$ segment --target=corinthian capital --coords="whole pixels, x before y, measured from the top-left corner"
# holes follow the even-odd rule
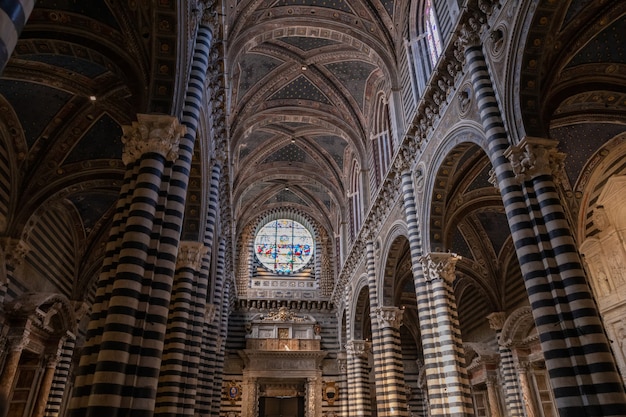
[[[217,9],[217,0],[199,0],[199,7],[201,11],[201,18],[200,23],[205,26],[209,27],[214,35],[216,34],[219,27],[219,23]]]
[[[137,160],[144,154],[148,152],[154,152],[159,153],[169,160],[175,161],[178,156],[180,137],[185,134],[186,127],[179,124],[178,119],[174,117],[165,115],[156,115],[141,114],[137,115],[138,121],[129,125],[123,126],[123,134],[122,141],[124,145],[124,150],[122,158],[123,162],[127,165]]]
[[[526,137],[516,146],[510,147],[505,153],[511,162],[512,167],[517,179],[523,181],[531,179],[539,175],[556,175],[562,170],[565,154],[558,152],[556,149],[557,142],[553,140],[533,137]]]
[[[361,340],[351,340],[346,343],[346,351],[349,356],[356,357],[362,357],[366,355],[369,351],[371,347],[371,343],[367,341]]]
[[[381,328],[388,328],[399,329],[402,325],[403,316],[404,310],[397,307],[380,307],[374,310],[373,316],[378,322]]]
[[[5,237],[0,239],[0,245],[4,253],[5,259],[6,262],[16,267],[22,264],[27,255],[30,251],[30,248],[28,244],[22,240]]]
[[[186,267],[198,271],[201,265],[202,257],[208,252],[208,248],[202,242],[184,241],[180,243],[176,265],[176,268]]]
[[[456,263],[460,258],[457,254],[451,253],[430,253],[420,258],[427,281],[444,280],[450,284],[452,284],[455,278],[455,267]]]
[[[505,322],[506,314],[503,312],[495,312],[490,314],[486,317],[489,323],[490,328],[497,331],[498,330],[502,330],[503,327]]]

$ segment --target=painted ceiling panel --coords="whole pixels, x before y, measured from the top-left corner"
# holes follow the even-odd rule
[[[38,8],[47,9],[61,10],[66,12],[79,14],[87,16],[106,25],[119,30],[119,27],[117,21],[104,1],[100,0],[79,1],[73,0],[38,0],[36,4]]]
[[[605,62],[620,63],[626,63],[626,44],[624,40],[624,35],[626,32],[626,17],[622,17],[603,31],[592,41],[585,46],[576,57],[575,56],[567,66],[572,67],[584,63],[601,63]]]
[[[21,55],[20,58],[23,59],[45,63],[57,67],[62,68],[68,71],[77,73],[92,79],[109,71],[105,66],[99,64],[92,61],[69,56],[46,54],[42,54],[40,55]]]
[[[510,229],[506,215],[502,212],[497,212],[491,210],[479,212],[475,214],[481,224],[493,247],[496,254],[499,253],[506,240],[510,235]]]
[[[79,143],[73,148],[71,152],[65,160],[64,164],[94,159],[121,159],[123,146],[121,140],[122,134],[122,130],[118,123],[113,120],[110,116],[105,114],[96,121],[81,139]]]
[[[382,0],[383,5],[390,17],[393,17],[394,13],[395,1],[393,0]]]
[[[332,45],[336,45],[340,43],[329,39],[311,37],[297,36],[293,36],[279,39],[283,42],[296,47],[303,51],[309,51],[321,48]]]
[[[275,152],[265,159],[262,163],[283,162],[309,163],[314,164],[315,162],[305,151],[298,146],[294,144],[290,144]]]
[[[349,90],[356,102],[363,108],[364,102],[364,94],[367,81],[372,72],[376,68],[372,65],[362,61],[345,61],[328,64],[325,67],[334,74],[345,88]]]
[[[298,196],[289,190],[282,190],[265,202],[266,205],[280,203],[291,203],[300,205],[307,206],[308,204]]]
[[[462,257],[470,259],[474,259],[474,256],[471,251],[468,245],[459,228],[455,228],[452,238],[450,251],[457,254],[462,256]]]
[[[313,138],[333,159],[338,165],[340,169],[343,169],[343,165],[344,153],[346,148],[348,144],[344,139],[338,136],[332,135],[325,136],[317,136]]]
[[[248,53],[242,57],[239,63],[240,74],[239,83],[238,99],[244,96],[249,89],[264,77],[280,65],[281,65],[282,61],[264,54],[252,53]]]
[[[567,155],[564,162],[566,172],[572,185],[578,181],[578,174],[584,172],[583,167],[592,155],[593,152],[615,136],[626,131],[626,127],[621,124],[595,123],[585,123],[572,125],[556,128],[551,130],[551,136],[555,139],[559,141],[559,151],[563,152]]]
[[[493,187],[493,185],[489,181],[491,175],[490,173],[492,166],[487,164],[477,177],[474,178],[468,189],[468,191],[478,190],[477,189]]]
[[[283,88],[278,91],[269,98],[269,100],[292,99],[301,99],[319,102],[326,104],[331,104],[330,100],[305,76],[301,75]]]
[[[567,11],[566,16],[564,20],[564,26],[568,23],[587,5],[588,1],[584,0],[571,0],[571,3]]]
[[[298,5],[303,6],[313,6],[333,9],[351,13],[353,11],[350,7],[347,2],[340,0],[278,0],[274,5],[274,7],[289,6],[294,6]]]
[[[258,150],[262,144],[275,134],[261,130],[254,130],[245,138],[245,142],[240,145],[239,150],[239,159],[242,160],[254,150]]]
[[[10,102],[15,103],[13,106],[14,110],[21,121],[27,143],[30,148],[32,146],[53,118],[72,97],[69,93],[50,87],[39,84],[3,79],[0,82],[0,93]],[[44,96],[47,100],[40,100]]]
[[[68,198],[76,208],[82,220],[84,228],[88,232],[92,230],[95,225],[102,217],[116,202],[118,198],[118,193],[98,191],[96,192],[86,192],[72,195]]]

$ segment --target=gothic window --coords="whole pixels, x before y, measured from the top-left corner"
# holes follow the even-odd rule
[[[305,226],[300,223],[290,219],[277,219],[269,222],[264,225],[256,235],[255,242],[255,253],[257,258],[265,267],[273,272],[282,273],[291,273],[296,272],[302,269],[308,264],[314,253],[314,240],[312,234]]]
[[[353,238],[356,237],[361,225],[362,220],[361,207],[361,197],[360,193],[361,187],[361,177],[359,164],[355,161],[352,166],[350,186],[348,197],[351,201],[351,234]]]
[[[426,36],[431,63],[434,66],[438,59],[442,51],[442,42],[440,33],[434,8],[432,7],[431,0],[426,0],[424,7],[424,31]]]
[[[389,113],[389,109],[384,97],[382,94],[376,104],[375,111],[372,141],[373,162],[376,179],[376,186],[380,185],[389,168],[394,151],[393,144],[390,132]]]
[[[431,0],[423,0],[417,8],[417,17],[414,22],[414,26],[410,31],[411,35],[409,53],[411,63],[413,68],[414,82],[414,87],[418,98],[423,92],[426,84],[432,73],[433,69],[443,50],[441,34],[435,9]]]

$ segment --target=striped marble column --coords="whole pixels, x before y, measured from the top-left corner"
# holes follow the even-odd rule
[[[58,345],[47,347],[44,353],[44,367],[39,384],[39,388],[33,409],[30,417],[44,417],[49,399],[55,376],[58,363],[61,357],[62,349],[65,339],[59,341]]]
[[[225,280],[225,243],[225,239],[220,239],[217,252],[216,275],[214,280],[215,286],[214,301],[217,307],[217,311],[215,323],[216,331],[216,339],[215,343],[216,349],[212,372],[214,376],[211,413],[214,416],[219,417],[221,405],[224,360],[225,350],[225,343],[227,334],[228,314],[228,286]]]
[[[165,208],[159,204],[162,192],[168,188],[163,179],[168,177],[169,168],[176,158],[180,136],[184,131],[176,118],[162,115],[138,115],[138,121],[131,126],[125,126],[123,140],[125,148],[123,157],[127,170],[106,250],[105,262],[99,280],[90,323],[77,374],[74,393],[70,406],[70,416],[128,415],[131,411],[133,416],[151,416],[153,412],[167,320],[174,270],[158,267],[159,260],[173,257],[169,246],[162,245],[159,238],[160,226],[165,215]]]
[[[513,417],[524,417],[524,409],[520,395],[520,391],[513,354],[509,348],[504,345],[501,340],[501,333],[505,320],[505,312],[494,312],[487,316],[490,326],[496,333],[496,339],[498,343],[498,349],[500,357],[500,373],[504,381],[504,399],[508,416]]]
[[[198,369],[199,386],[196,401],[196,412],[202,415],[209,415],[213,406],[213,391],[215,375],[214,368],[218,348],[217,343],[217,337],[218,331],[214,323],[217,311],[216,303],[207,304],[207,300],[212,297],[209,293],[203,301],[199,300],[197,305],[203,320],[201,332],[202,332],[201,357]],[[204,238],[204,243],[209,249],[209,258],[203,263],[200,274],[202,282],[207,286],[212,285],[212,293],[215,293],[215,277],[211,277],[211,267],[214,250],[217,244],[215,237],[219,211],[219,187],[221,176],[221,164],[220,160],[215,160],[212,166],[209,187],[209,199]]]
[[[586,415],[593,416],[626,416],[626,395],[587,284],[576,248],[551,176],[541,169],[526,173],[514,172],[513,165],[520,167],[537,164],[537,151],[545,152],[530,141],[507,152],[510,146],[500,112],[478,34],[475,28],[465,25],[461,34],[466,60],[488,145],[488,153],[493,165],[524,279],[551,382],[556,405],[562,417]]]
[[[541,288],[541,293],[532,304],[536,325],[544,337],[540,337],[545,357],[550,359],[549,371],[551,376],[558,379],[562,385],[569,385],[569,390],[577,388],[579,397],[578,404],[574,404],[571,397],[559,405],[559,410],[568,415],[574,415],[581,412],[603,415],[626,415],[626,395],[594,300],[582,266],[582,262],[553,179],[553,171],[560,171],[563,155],[557,152],[555,141],[539,138],[525,137],[518,145],[510,148],[508,154],[517,178],[521,183],[533,226],[536,232],[540,255],[549,287],[528,288],[536,293]]]
[[[399,329],[402,324],[402,320],[404,311],[396,307],[379,307],[373,313],[378,324],[381,347],[380,356],[382,360],[382,373],[377,376],[377,383],[381,388],[382,395],[378,400],[378,415],[382,417],[389,416],[408,416],[408,410],[405,385],[404,368],[402,357],[401,342]]]
[[[371,348],[371,343],[361,340],[351,340],[346,343],[347,362],[348,368],[347,370],[349,387],[348,385],[349,416],[354,417],[366,417],[372,415],[370,389],[369,385],[368,354]]]
[[[383,403],[378,401],[382,398],[382,392],[379,392],[380,387],[379,383],[384,377],[384,361],[382,354],[385,347],[383,339],[381,338],[375,312],[379,309],[378,290],[375,259],[374,245],[370,237],[366,237],[366,267],[370,306],[371,328],[372,335],[371,340],[371,349],[373,360],[374,377],[376,382],[374,387],[376,391],[375,395],[376,401],[376,405],[379,415],[383,410]]]
[[[68,334],[64,341],[60,350],[58,361],[50,390],[45,410],[45,417],[56,417],[60,415],[62,405],[67,385],[69,381],[70,371],[76,341],[74,334]]]
[[[154,415],[159,417],[193,415],[197,385],[197,367],[200,355],[201,334],[195,328],[194,305],[198,296],[196,287],[198,274],[202,260],[208,250],[202,242],[181,242],[179,250],[170,306],[158,387],[155,411]],[[206,287],[203,294],[206,299]]]
[[[19,365],[20,358],[24,349],[30,342],[30,329],[12,329],[13,331],[6,338],[5,350],[7,351],[2,370],[0,374],[0,407],[7,407]],[[4,411],[4,408],[0,408],[0,411]]]
[[[205,321],[202,331],[202,336],[201,357],[198,372],[199,372],[198,381],[199,383],[195,407],[196,413],[201,416],[210,416],[213,403],[213,389],[215,376],[213,372],[217,354],[217,335],[215,326],[213,325],[216,317],[216,305],[211,303],[206,305],[205,314]]]
[[[431,416],[440,415],[468,416],[473,414],[473,408],[468,375],[466,370],[463,343],[461,336],[456,303],[452,285],[455,278],[455,265],[458,259],[456,255],[451,253],[431,253],[420,258],[423,266],[430,289],[430,294],[432,302],[432,312],[437,321],[434,330],[436,345],[431,348],[424,348],[424,356],[437,355],[439,368],[426,368],[426,377],[428,381],[428,394]]]
[[[411,159],[414,152],[410,149],[402,149],[396,163],[400,165],[402,194],[408,232],[408,236],[415,290],[422,348],[424,357],[423,372],[425,376],[425,388],[426,408],[430,408],[429,405],[431,398],[438,399],[441,395],[438,391],[437,376],[444,366],[441,362],[437,352],[438,344],[435,331],[437,325],[432,303],[431,288],[427,281],[421,260],[423,255],[423,251],[419,219],[418,220],[414,185],[412,173],[409,169]],[[432,416],[441,415],[445,410],[436,407],[430,410]]]
[[[3,28],[0,32],[0,74],[2,73],[17,43],[20,34],[35,5],[35,0],[15,0],[11,1],[0,1],[0,28]]]

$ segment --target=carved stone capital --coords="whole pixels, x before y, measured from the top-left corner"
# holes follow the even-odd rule
[[[208,248],[202,242],[184,241],[180,243],[176,264],[176,269],[185,267],[198,271],[200,268],[203,256],[208,252]]]
[[[504,312],[495,312],[486,316],[487,319],[489,323],[490,328],[497,331],[502,329],[504,326],[506,315]]]
[[[211,303],[207,303],[205,310],[205,320],[207,323],[211,323],[214,321],[216,313],[216,305]]]
[[[5,255],[5,259],[7,263],[11,264],[16,267],[22,264],[27,255],[30,251],[29,245],[25,242],[19,239],[14,239],[6,237],[0,239],[0,244]]]
[[[134,122],[130,125],[123,126],[123,134],[122,141],[124,145],[124,150],[122,158],[125,166],[137,160],[143,155],[148,152],[155,152],[161,154],[170,161],[175,161],[178,156],[180,137],[186,133],[186,126],[180,125],[177,118],[166,115],[137,114],[138,121]]]
[[[346,343],[346,352],[349,356],[354,357],[365,357],[371,348],[371,342],[363,340],[351,340]]]
[[[402,325],[404,309],[396,307],[380,307],[376,309],[372,315],[378,322],[380,328],[388,328],[399,329]]]
[[[461,25],[458,33],[458,37],[456,41],[457,45],[463,50],[469,47],[476,46],[480,45],[480,36],[479,32],[480,28],[477,24],[475,20],[471,20]]]
[[[217,1],[213,0],[200,0],[199,4],[201,13],[200,23],[201,25],[209,27],[214,35],[216,34],[219,28],[219,19],[217,11]]]
[[[517,179],[521,181],[529,180],[536,176],[549,174],[555,175],[562,171],[565,154],[561,153],[556,150],[556,146],[559,142],[549,139],[526,137],[516,146],[510,147],[505,153],[511,162],[512,167]]]
[[[407,175],[405,174],[410,173],[411,165],[414,159],[414,152],[411,152],[410,146],[403,146],[399,151],[397,156],[394,162],[394,167],[396,171],[402,175]]]
[[[30,342],[30,335],[31,331],[29,328],[25,328],[21,334],[8,335],[7,340],[7,349],[11,351],[18,352],[23,350]]]
[[[419,259],[423,266],[423,268],[427,281],[444,280],[450,284],[452,284],[455,278],[455,267],[456,263],[461,257],[454,253],[442,253],[434,252],[423,256]]]

